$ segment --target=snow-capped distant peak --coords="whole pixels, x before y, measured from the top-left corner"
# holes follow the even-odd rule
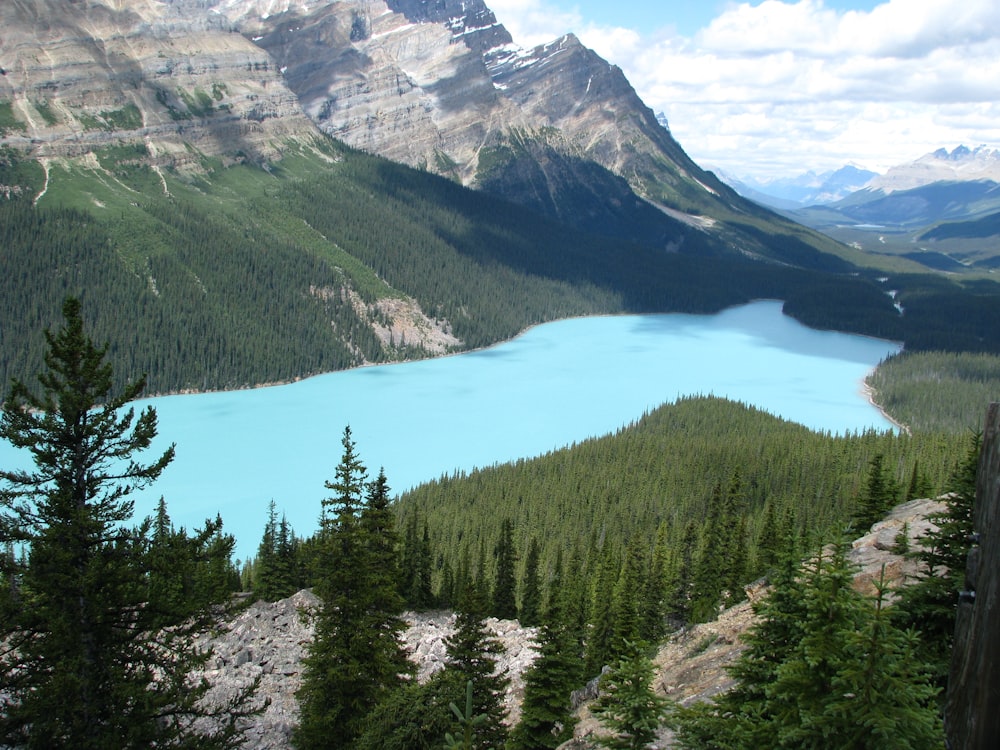
[[[972,149],[960,144],[950,152],[943,147],[910,163],[896,166],[889,169],[884,176],[873,179],[866,187],[887,193],[900,190],[912,189],[936,182],[990,180],[1000,183],[1000,150],[982,145]]]

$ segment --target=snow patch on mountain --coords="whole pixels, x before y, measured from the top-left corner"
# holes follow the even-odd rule
[[[970,149],[962,144],[951,151],[942,148],[923,156],[911,163],[896,166],[889,169],[884,176],[873,179],[866,187],[872,190],[880,190],[886,193],[912,189],[937,182],[957,182],[986,180],[1000,182],[1000,151],[983,145]]]

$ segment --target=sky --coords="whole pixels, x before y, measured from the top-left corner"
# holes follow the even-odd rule
[[[520,47],[532,47],[571,32],[608,61],[619,66],[648,107],[667,116],[672,135],[698,164],[734,175],[765,180],[833,170],[849,164],[882,173],[894,165],[907,163],[940,148],[987,146],[1000,149],[1000,2],[994,0],[818,0],[743,2],[705,0],[485,0]]]

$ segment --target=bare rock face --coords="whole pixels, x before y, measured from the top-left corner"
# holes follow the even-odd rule
[[[266,52],[237,33],[223,16],[208,11],[205,2],[140,0],[21,0],[0,3],[0,101],[10,104],[12,118],[0,130],[0,142],[38,157],[80,156],[103,146],[125,143],[142,144],[155,164],[192,161],[191,147],[208,155],[232,154],[267,159],[277,155],[272,139],[309,137],[316,132]]]
[[[766,594],[766,586],[761,582],[747,588],[748,600],[722,612],[715,621],[696,625],[677,632],[662,644],[654,661],[655,667],[654,688],[660,693],[682,705],[708,700],[733,687],[734,681],[725,669],[739,657],[744,648],[740,637],[756,622],[751,603]],[[917,562],[901,555],[899,543],[904,532],[911,549],[916,546],[918,538],[934,527],[926,516],[944,510],[943,502],[933,499],[918,499],[897,506],[865,534],[854,541],[847,559],[860,567],[855,575],[855,588],[867,594],[874,593],[873,581],[878,581],[884,565],[886,583],[892,587],[903,585],[918,572]],[[561,746],[564,750],[588,750],[599,746],[594,739],[604,731],[585,705],[578,710],[579,719],[573,740]],[[654,748],[673,748],[671,732],[664,727]]]
[[[508,725],[515,725],[520,717],[520,706],[524,691],[524,674],[538,656],[536,646],[537,628],[523,627],[515,620],[500,620],[496,618],[486,618],[485,625],[492,638],[502,646],[502,653],[497,657],[496,673],[507,677],[509,681],[504,700]],[[455,631],[455,614],[448,612],[411,613],[406,616],[409,627],[402,639],[418,669],[417,678],[422,682],[444,667],[446,659],[445,640]]]
[[[416,2],[387,4],[378,0],[345,0],[336,3],[300,2],[277,14],[259,2],[230,2],[224,7],[246,35],[271,54],[307,113],[322,130],[351,145],[417,167],[470,181],[481,145],[516,120],[516,113],[504,102],[493,85],[478,48],[510,38],[481,2],[460,3],[468,9],[436,3],[431,10]]]
[[[219,705],[259,677],[257,697],[268,702],[265,710],[246,727],[244,747],[248,750],[276,750],[289,747],[291,735],[298,720],[298,706],[295,694],[302,682],[301,661],[313,636],[312,618],[321,602],[310,591],[306,590],[274,603],[256,602],[199,643],[199,647],[213,651],[203,675],[212,686],[208,699]],[[486,620],[487,628],[504,649],[497,662],[497,674],[505,674],[510,680],[505,699],[509,723],[514,724],[519,719],[524,687],[523,675],[537,656],[535,646],[536,628],[522,628],[516,621],[491,619]],[[403,635],[403,642],[417,668],[417,679],[423,682],[445,665],[445,639],[454,632],[455,618],[451,611],[429,613],[410,613],[404,616],[409,626]]]
[[[880,580],[884,568],[885,583],[894,588],[904,584],[919,573],[918,561],[900,554],[900,543],[905,537],[905,545],[912,549],[917,545],[917,539],[936,527],[926,516],[944,511],[946,506],[941,501],[929,499],[916,499],[897,506],[888,513],[883,520],[875,523],[867,533],[853,542],[847,559],[860,567],[855,576],[855,588],[869,595],[875,594],[875,584]]]

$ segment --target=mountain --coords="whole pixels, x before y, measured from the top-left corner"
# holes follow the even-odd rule
[[[725,181],[745,197],[776,209],[787,210],[809,205],[833,203],[864,187],[877,177],[878,173],[848,165],[836,170],[818,174],[812,171],[790,178],[778,178],[771,180],[758,180],[751,177],[738,177],[722,176]]]
[[[4,147],[42,161],[63,158],[87,159],[96,149],[124,144],[141,144],[147,152],[143,160],[157,168],[196,169],[199,155],[226,156],[229,161],[245,158],[263,161],[280,157],[279,139],[301,139],[316,131],[267,53],[233,30],[227,19],[193,0],[166,3],[143,0],[120,2],[66,2],[62,0],[18,0],[0,5],[3,38],[0,47],[0,133]]]
[[[357,148],[491,192],[589,232],[637,240],[670,250],[751,255],[788,262],[791,245],[798,265],[831,264],[816,253],[851,257],[851,251],[750,204],[692,161],[637,95],[619,68],[603,60],[571,34],[531,50],[519,48],[481,0],[445,0],[431,4],[409,0],[176,0],[170,3],[135,0],[64,3],[56,0],[21,0],[0,7],[5,33],[0,68],[0,124],[4,144],[37,159],[83,157],[95,148],[140,144],[146,153],[132,156],[157,169],[199,170],[202,157],[221,158],[223,166],[245,160],[260,164],[280,160],[285,139],[300,143],[321,131]],[[761,234],[788,238],[777,251]]]
[[[896,166],[850,195],[832,203],[789,210],[785,214],[841,241],[878,254],[914,261],[922,267],[939,271],[958,272],[987,272],[1000,264],[1000,234],[990,217],[1000,211],[1000,151],[981,146],[974,149],[959,146],[950,152],[942,148],[911,163]]]
[[[883,176],[873,179],[866,187],[872,191],[880,191],[885,194],[918,188],[935,183],[978,182],[985,181],[1000,182],[1000,150],[979,146],[973,149],[961,145],[950,151],[942,148],[921,157],[913,162],[892,167]]]
[[[903,332],[897,311],[874,274],[855,274],[864,255],[746,200],[692,161],[617,69],[569,35],[531,50],[519,49],[482,1],[363,0],[18,0],[0,4],[0,236],[11,273],[0,279],[0,328],[4,333],[0,378],[29,377],[41,367],[40,330],[53,323],[65,293],[82,295],[97,337],[114,341],[124,375],[147,373],[153,390],[227,388],[287,380],[322,371],[489,345],[542,320],[589,313],[669,311],[707,312],[758,297],[785,298],[789,312],[808,324],[900,339],[917,346],[920,331]],[[984,346],[982,334],[972,331],[962,345]]]

